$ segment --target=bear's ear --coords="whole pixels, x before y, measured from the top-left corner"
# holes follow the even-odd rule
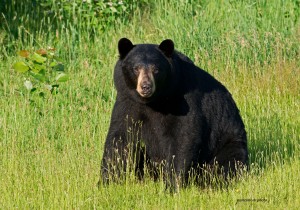
[[[130,40],[126,38],[121,38],[118,43],[118,47],[120,58],[121,59],[123,59],[129,52],[134,46]]]
[[[162,50],[167,57],[171,57],[171,56],[174,51],[174,44],[172,40],[171,39],[167,39],[163,41],[162,41],[160,45],[159,44],[159,49]]]

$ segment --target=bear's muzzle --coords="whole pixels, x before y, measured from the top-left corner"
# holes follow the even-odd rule
[[[141,69],[139,72],[137,85],[137,89],[136,89],[140,96],[145,98],[149,98],[150,97],[154,94],[155,90],[155,83],[154,78],[152,72],[148,72],[144,70],[146,69]]]

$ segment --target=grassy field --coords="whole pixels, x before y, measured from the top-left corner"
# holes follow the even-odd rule
[[[89,29],[80,29],[77,24],[52,28],[50,18],[44,17],[28,25],[26,19],[15,25],[12,13],[0,18],[0,179],[0,209],[206,209],[297,209],[300,205],[300,39],[300,4],[298,0],[279,1],[220,1],[176,1],[154,0],[141,9],[137,8],[127,22],[119,21],[104,32],[93,28],[94,34],[89,34]],[[125,184],[97,188],[100,165],[105,138],[116,93],[113,85],[112,76],[114,65],[118,57],[117,42],[121,37],[128,37],[135,43],[160,43],[163,39],[170,38],[174,41],[177,49],[186,54],[199,66],[205,69],[219,80],[229,89],[237,103],[245,123],[248,135],[251,169],[239,182],[235,182],[224,188],[200,188],[193,185],[181,190],[179,194],[172,195],[165,192],[163,183],[148,180],[137,182],[130,178]],[[11,66],[20,59],[17,55],[18,50],[33,50],[49,47],[55,47],[71,78],[68,82],[61,84],[59,94],[53,96],[49,94],[43,99],[29,95],[23,85],[24,75],[15,72]],[[36,101],[34,106],[29,100]]]

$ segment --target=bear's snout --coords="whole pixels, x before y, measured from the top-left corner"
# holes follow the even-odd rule
[[[140,85],[140,89],[139,90],[141,91],[138,91],[141,96],[144,97],[150,97],[153,93],[152,89],[153,85],[152,86],[151,82],[146,81],[144,82]]]
[[[146,81],[142,83],[141,86],[141,91],[138,93],[143,97],[149,97],[153,94],[152,89],[152,84],[149,82]]]
[[[147,93],[151,91],[152,85],[152,84],[148,82],[145,82],[141,85],[142,91],[143,92]]]
[[[155,83],[154,78],[151,72],[147,72],[143,69],[141,69],[139,74],[138,76],[137,89],[136,89],[140,96],[145,97],[143,98],[148,98],[152,96],[155,91]]]

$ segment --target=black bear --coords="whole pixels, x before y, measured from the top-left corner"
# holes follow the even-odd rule
[[[205,71],[199,68],[187,57],[174,49],[174,42],[169,39],[163,41],[160,45],[150,44],[141,44],[133,45],[131,41],[126,38],[121,38],[118,43],[119,57],[114,70],[114,79],[117,95],[112,114],[110,126],[105,144],[101,168],[102,179],[103,183],[107,183],[111,180],[118,181],[127,170],[135,170],[139,178],[143,176],[144,166],[149,166],[155,178],[160,170],[168,188],[177,190],[178,186],[186,184],[192,173],[201,177],[202,169],[208,166],[218,166],[217,173],[226,176],[230,173],[234,174],[240,166],[248,166],[248,156],[246,132],[238,109],[228,90],[219,82]]]

